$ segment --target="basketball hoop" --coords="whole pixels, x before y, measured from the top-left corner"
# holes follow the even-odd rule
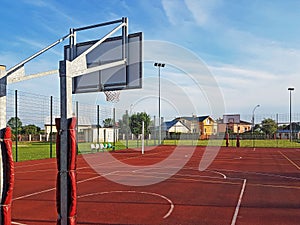
[[[120,98],[120,91],[114,90],[116,91],[104,91],[104,92],[106,96],[106,101],[113,102],[111,103],[115,103],[119,102]]]

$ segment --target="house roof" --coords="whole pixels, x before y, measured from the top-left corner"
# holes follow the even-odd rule
[[[182,122],[175,119],[171,121],[167,121],[162,124],[162,127],[166,130],[168,130],[172,127],[179,122],[180,124],[188,129],[189,129],[186,125],[182,123]]]
[[[299,123],[298,123],[292,122],[294,123],[291,123],[292,130],[295,131],[300,131],[300,127]],[[282,129],[284,130],[290,130],[290,125],[287,125],[287,126]]]
[[[277,133],[286,133],[286,134],[290,133],[290,130],[277,130]],[[292,133],[300,133],[300,130],[293,130]]]
[[[240,120],[240,124],[247,125],[252,125],[252,123],[242,120]]]
[[[210,118],[213,120],[210,116],[206,115],[208,116],[202,116],[196,117],[190,116],[178,117],[174,119],[177,120],[177,121],[183,119],[190,121],[195,121],[195,120],[199,122],[203,122],[205,119]]]
[[[177,123],[178,121],[173,120],[171,121],[167,121],[162,124],[162,125],[167,131],[169,129]]]
[[[244,125],[252,125],[252,123],[247,121],[242,120],[241,119],[239,124]],[[216,121],[220,124],[226,124],[224,123],[223,123],[223,119],[219,119]],[[237,124],[236,122],[235,124]]]

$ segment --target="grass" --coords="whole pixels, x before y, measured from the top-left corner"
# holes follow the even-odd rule
[[[300,143],[295,141],[290,142],[290,141],[285,139],[280,140],[276,139],[278,140],[240,140],[240,147],[260,147],[281,148],[298,148],[300,147]],[[224,140],[197,140],[199,141],[193,140],[195,141],[189,140],[164,140],[163,144],[168,145],[189,145],[206,146],[210,145],[211,146],[226,146],[226,141]],[[235,147],[236,145],[236,140],[229,140],[229,146],[231,147]]]
[[[14,141],[13,143],[13,155],[14,161],[18,161],[33,160],[41,159],[50,158],[50,143],[48,142],[18,142],[18,150],[16,153],[16,147]],[[56,157],[55,145],[54,143],[52,146],[52,157]]]
[[[18,151],[16,155],[16,147],[13,141],[13,157],[15,162],[17,156],[17,161],[21,161],[43,159],[50,158],[50,142],[18,142]],[[291,142],[288,140],[240,140],[240,147],[259,147],[282,148],[300,148],[300,143],[295,141]],[[164,140],[163,143],[165,145],[178,145],[209,146],[207,145],[216,146],[225,146],[226,144],[225,140],[168,140]],[[128,144],[128,148],[141,148],[141,140],[129,140],[128,142],[124,141],[118,141],[116,144],[114,149],[117,150],[126,149],[126,145]],[[78,143],[78,148],[79,154],[91,153],[90,143]],[[158,142],[153,140],[145,140],[145,146],[153,146],[158,144]],[[52,157],[56,157],[56,145],[54,142],[52,145]],[[229,146],[233,147],[236,146],[236,140],[229,140]],[[107,149],[107,151],[111,151],[113,149]]]

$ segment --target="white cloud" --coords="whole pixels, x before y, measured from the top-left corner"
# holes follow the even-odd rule
[[[178,26],[185,25],[191,23],[193,19],[188,9],[184,3],[183,5],[181,0],[163,0],[162,3],[163,8],[165,12],[169,22],[174,26],[180,27]]]
[[[273,81],[278,78],[273,74],[266,71],[254,70],[245,68],[241,68],[231,65],[223,65],[221,66],[209,66],[209,68],[213,73],[213,74],[217,75],[219,82],[220,80],[227,83],[232,83],[232,82],[236,83],[240,83],[242,81],[251,82],[257,82],[257,80],[261,80]],[[239,86],[238,84],[237,87]]]
[[[195,21],[198,26],[206,26],[209,24],[214,23],[213,14],[214,11],[217,6],[220,5],[221,1],[219,0],[185,0],[185,3],[187,7],[192,14]]]
[[[213,14],[216,8],[221,4],[221,0],[182,0],[163,0],[162,3],[163,8],[170,23],[174,26],[188,25],[195,26],[195,25],[202,27],[206,27],[210,26],[215,23]]]
[[[69,21],[76,22],[74,18],[70,16],[62,10],[59,10],[63,7],[60,5],[55,5],[55,3],[53,2],[41,0],[25,0],[25,3],[30,4],[34,6],[45,8],[48,10],[50,10],[58,16],[64,19]]]
[[[290,86],[294,86],[300,83],[300,76],[292,75],[287,79],[283,76],[279,76],[264,70],[254,70],[250,68],[242,68],[231,65],[226,65],[224,64],[219,66],[211,66],[209,67],[218,82],[223,93],[226,106],[226,109],[231,112],[243,113],[246,114],[250,112],[251,108],[257,104],[261,105],[260,111],[270,112],[270,108],[276,110],[275,113],[285,112],[287,101],[287,88]],[[293,80],[292,84],[289,80]],[[297,108],[298,111],[300,108]]]
[[[243,65],[251,66],[253,68],[257,68],[266,70],[272,73],[280,75],[285,74],[293,73],[300,70],[300,64],[298,63],[300,59],[300,50],[292,46],[288,46],[288,43],[283,43],[269,39],[258,37],[251,33],[237,30],[230,29],[226,32],[224,32],[224,36],[226,44],[235,52],[240,55],[236,63]]]
[[[41,41],[37,41],[35,40],[22,37],[18,37],[17,39],[19,42],[23,42],[23,44],[27,45],[27,47],[29,46],[35,50],[35,52],[33,52],[33,54],[45,48],[51,44],[53,44],[51,43],[41,43]],[[59,57],[62,57],[62,52],[54,49],[50,49],[49,51],[50,51]],[[53,40],[53,42],[54,44],[55,40]]]

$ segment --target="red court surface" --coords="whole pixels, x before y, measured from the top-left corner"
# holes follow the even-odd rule
[[[234,148],[221,148],[213,163],[204,171],[198,171],[199,164],[206,147],[197,147],[191,156],[192,147],[159,146],[153,149],[146,149],[144,156],[140,151],[125,150],[121,152],[111,153],[111,159],[103,160],[105,153],[96,153],[79,156],[77,164],[78,196],[78,224],[183,224],[199,225],[203,224],[216,225],[259,225],[288,225],[299,224],[300,218],[300,149]],[[56,163],[55,159],[21,162],[15,164],[15,187],[12,208],[12,224],[36,224],[40,225],[55,224],[57,215],[55,197]],[[162,162],[175,151],[179,152],[162,168]],[[137,186],[143,181],[159,182],[144,186]],[[189,161],[181,168],[175,168],[181,161]],[[94,169],[85,161],[93,162]],[[114,164],[117,160],[124,164]],[[125,185],[126,181],[135,185]]]

